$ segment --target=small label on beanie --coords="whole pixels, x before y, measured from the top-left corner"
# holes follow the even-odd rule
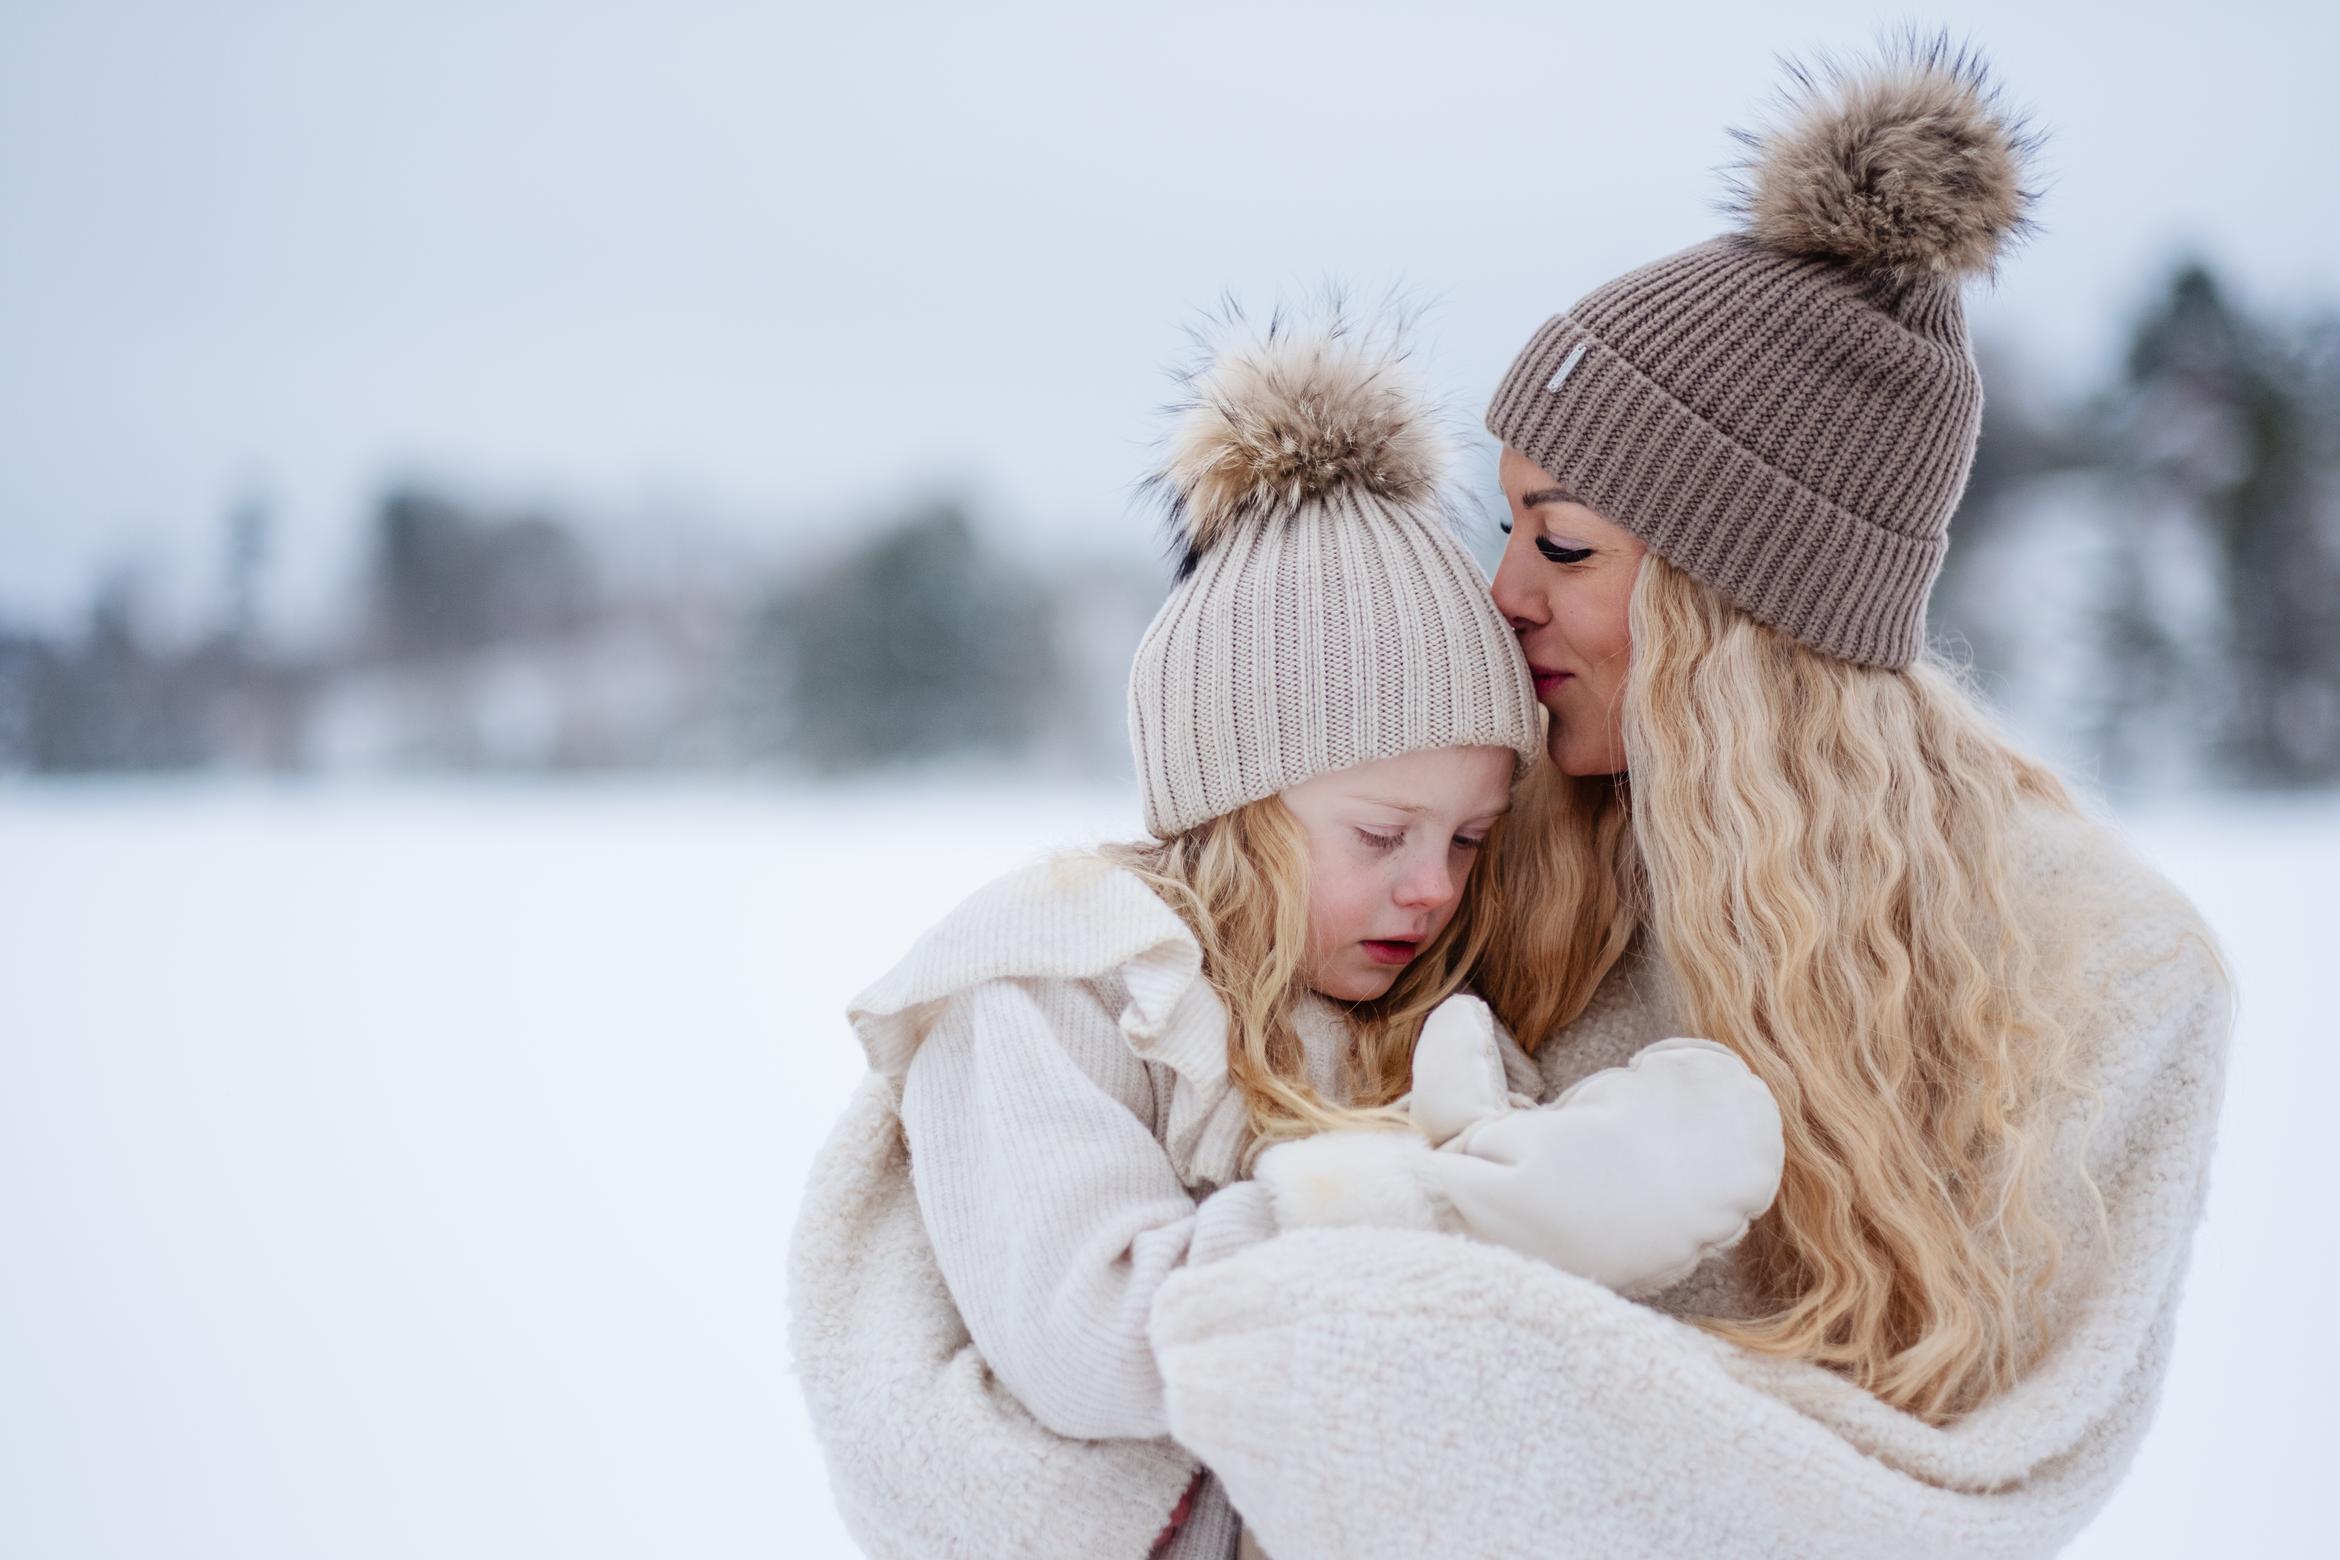
[[[1568,354],[1548,381],[1546,388],[1548,392],[1557,392],[1585,355],[1587,344],[1580,341]]]

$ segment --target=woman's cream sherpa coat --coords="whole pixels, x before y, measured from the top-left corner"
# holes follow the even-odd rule
[[[2073,1025],[2099,1106],[2093,1132],[2066,1125],[2067,1165],[2083,1155],[2103,1200],[2102,1234],[2085,1187],[2068,1172],[2053,1193],[2067,1247],[2050,1350],[2021,1385],[1947,1428],[1930,1428],[1817,1367],[1753,1357],[1673,1318],[1743,1309],[1734,1251],[1644,1304],[1499,1248],[1435,1232],[1359,1229],[1281,1233],[1172,1274],[1157,1294],[1151,1329],[1173,1439],[1072,1442],[1046,1431],[990,1376],[959,1323],[919,1223],[894,1105],[923,1009],[982,969],[929,970],[858,1019],[874,1068],[816,1163],[792,1249],[794,1340],[805,1391],[848,1525],[875,1556],[1143,1556],[1198,1459],[1213,1471],[1209,1500],[1175,1554],[1225,1556],[1241,1521],[1275,1560],[1638,1555],[2050,1555],[2081,1528],[2118,1482],[2148,1421],[2165,1364],[2220,1100],[2230,995],[2209,938],[2185,901],[2095,823],[2039,808],[2028,819],[2017,886],[2046,957],[2071,956]],[[1677,1031],[1662,969],[1640,960],[1615,971],[1586,1014],[1539,1050],[1540,1098]],[[1136,1045],[1161,1034],[1194,978],[1173,937],[1117,948],[1131,1000],[1122,1023]],[[1194,1047],[1168,1140],[1200,1141],[1232,1096]]]

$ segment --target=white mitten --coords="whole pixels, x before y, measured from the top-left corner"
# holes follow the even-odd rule
[[[1479,998],[1456,995],[1432,1013],[1416,1046],[1411,1093],[1403,1100],[1422,1136],[1400,1131],[1336,1131],[1275,1145],[1261,1155],[1253,1176],[1267,1192],[1276,1228],[1358,1225],[1461,1232],[1520,1251],[1630,1295],[1654,1293],[1689,1275],[1709,1254],[1733,1246],[1775,1198],[1785,1155],[1778,1113],[1767,1088],[1727,1049],[1709,1040],[1673,1037],[1642,1049],[1627,1066],[1596,1071],[1543,1106],[1508,1091],[1491,1015]]]
[[[1652,1293],[1684,1278],[1708,1255],[1736,1243],[1775,1198],[1785,1153],[1777,1107],[1766,1087],[1729,1050],[1709,1040],[1673,1037],[1648,1046],[1623,1066],[1590,1074],[1546,1105],[1520,1110],[1507,1094],[1491,1015],[1479,998],[1456,995],[1433,1012],[1416,1047],[1410,1109],[1417,1124],[1438,1149],[1418,1171],[1469,1234],[1519,1250],[1628,1294]]]

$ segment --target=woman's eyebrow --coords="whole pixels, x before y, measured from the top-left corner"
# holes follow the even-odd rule
[[[1563,488],[1555,486],[1532,490],[1521,499],[1522,508],[1531,508],[1546,504],[1565,503],[1580,503],[1576,496]]]

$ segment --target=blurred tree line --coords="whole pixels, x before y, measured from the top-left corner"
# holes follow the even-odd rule
[[[98,582],[80,630],[59,636],[0,629],[0,771],[747,768],[833,776],[934,759],[1100,772],[1124,766],[1122,687],[1130,652],[1165,588],[1162,573],[1133,566],[1043,564],[1002,547],[949,496],[923,501],[777,566],[681,574],[641,568],[555,514],[471,502],[423,483],[385,491],[368,519],[361,579],[341,635],[305,649],[269,641],[257,624],[273,526],[265,503],[240,504],[223,527],[217,621],[187,642],[168,643],[144,624],[137,576],[117,571]],[[2109,781],[2297,786],[2340,782],[2340,324],[2255,318],[2200,265],[2186,265],[2136,324],[2113,382],[2063,404],[2042,404],[1987,354],[1985,429],[1933,612],[1934,632],[1964,643],[1984,686],[2036,740]]]
[[[80,632],[52,637],[0,629],[0,772],[74,773],[159,771],[772,769],[828,776],[937,758],[1109,769],[1121,760],[1119,682],[1098,669],[1125,664],[1162,585],[1142,566],[1034,566],[995,546],[956,501],[929,500],[853,533],[848,544],[761,571],[660,575],[600,556],[584,530],[538,510],[504,511],[410,482],[384,492],[369,517],[361,576],[340,636],[304,651],[267,641],[255,624],[272,523],[264,504],[239,505],[222,533],[226,584],[216,624],[188,643],[170,644],[148,625],[139,575],[119,569],[98,583]]]
[[[2135,327],[2116,378],[2076,406],[2039,408],[2013,393],[1986,360],[1985,428],[1933,612],[1933,628],[1966,639],[1981,678],[2034,735],[2113,782],[2187,781],[2288,787],[2340,782],[2340,322],[2327,316],[2298,324],[2252,317],[2201,264],[2185,264]]]

